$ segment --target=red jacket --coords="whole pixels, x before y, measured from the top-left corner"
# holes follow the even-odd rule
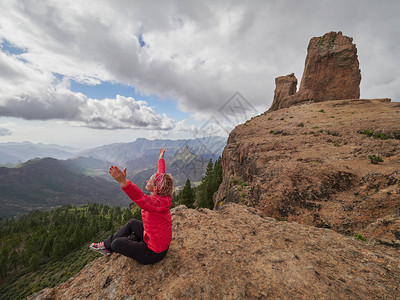
[[[145,194],[134,184],[128,180],[128,184],[122,188],[132,201],[134,201],[141,209],[143,225],[144,225],[144,241],[147,245],[149,249],[157,253],[163,252],[168,248],[172,238],[172,224],[170,210],[172,199],[170,196],[151,195],[149,196]],[[160,159],[158,163],[157,173],[165,173],[165,163],[164,159]]]

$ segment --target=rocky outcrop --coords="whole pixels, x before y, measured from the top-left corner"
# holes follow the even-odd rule
[[[284,99],[296,93],[297,87],[297,79],[294,75],[294,73],[284,76],[282,76],[275,78],[275,83],[274,100],[270,110],[274,110],[279,109],[279,105],[283,100]]]
[[[304,71],[299,90],[296,94],[296,87],[293,78],[295,79],[293,74],[276,78],[276,88],[273,102],[271,106],[270,111],[288,107],[306,102],[320,102],[328,100],[347,99],[358,99],[360,96],[360,88],[361,74],[360,72],[356,46],[352,42],[353,39],[342,35],[342,32],[330,32],[320,37],[315,37],[310,40],[307,51]],[[285,82],[283,86],[290,84],[290,92],[286,94],[286,89],[282,87],[282,80]],[[285,92],[279,93],[281,90]]]
[[[400,103],[392,102],[388,99],[376,100],[358,99],[360,100],[339,100],[301,105],[262,114],[235,128],[230,134],[222,158],[223,180],[215,197],[215,207],[219,208],[227,203],[240,203],[260,209],[268,216],[281,220],[293,221],[319,227],[329,228],[346,235],[360,234],[368,239],[379,239],[397,249],[400,241]],[[369,155],[375,155],[382,158],[383,162],[372,164]]]
[[[167,256],[160,262],[154,265],[141,265],[130,259],[117,254],[100,258],[86,266],[82,271],[68,281],[53,289],[46,289],[28,298],[33,299],[379,299],[400,297],[399,284],[400,277],[399,252],[381,245],[345,237],[331,230],[311,227],[295,223],[281,222],[264,216],[262,212],[242,205],[230,204],[217,211],[202,209],[195,210],[180,208],[172,214],[174,236]]]

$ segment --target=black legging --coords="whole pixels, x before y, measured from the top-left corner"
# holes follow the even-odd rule
[[[143,222],[135,219],[131,219],[127,224],[122,227],[119,231],[108,238],[104,242],[105,248],[111,252],[116,252],[128,257],[132,258],[139,262],[143,264],[150,264],[155,263],[163,259],[167,253],[168,249],[160,253],[156,253],[148,248],[146,243],[143,240],[143,233],[144,231]]]

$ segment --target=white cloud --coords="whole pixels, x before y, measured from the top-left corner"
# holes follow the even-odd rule
[[[72,126],[81,126],[100,129],[116,129],[131,128],[153,129],[168,130],[175,127],[175,122],[164,114],[159,115],[143,101],[136,101],[130,97],[125,97],[117,95],[116,99],[111,99],[107,98],[103,100],[91,99],[82,94],[72,92],[62,88],[56,88],[53,90],[48,90],[35,96],[23,95],[17,97],[5,99],[0,98],[0,116],[21,118],[31,120],[43,120],[58,119],[69,121]]]
[[[119,97],[100,101],[70,91],[67,82],[58,82],[52,73],[57,73],[82,83],[93,85],[106,81],[128,84],[144,95],[155,95],[163,99],[177,99],[179,109],[207,119],[217,112],[237,90],[260,112],[267,110],[272,102],[275,77],[294,72],[300,82],[309,39],[331,31],[342,31],[344,35],[352,36],[357,46],[362,74],[361,97],[390,97],[398,101],[400,97],[399,48],[400,26],[397,13],[400,9],[400,1],[318,1],[254,1],[250,3],[239,1],[222,2],[216,1],[159,1],[145,2],[121,1],[31,1],[5,0],[0,2],[0,37],[25,50],[21,55],[10,55],[0,52],[0,116],[11,116],[28,119],[63,119],[76,125],[107,129],[140,127],[164,130],[187,128],[164,115],[160,115],[144,103],[130,98]],[[143,38],[144,46],[140,46],[139,35]]]
[[[111,99],[107,98],[103,100],[87,99],[86,104],[81,106],[81,114],[75,124],[83,124],[89,127],[103,129],[143,128],[149,129],[169,130],[175,128],[175,122],[164,114],[162,115],[156,114],[153,109],[146,105],[146,102],[142,101],[136,101],[130,97],[125,97],[117,95],[116,99]]]
[[[5,136],[12,135],[12,133],[9,129],[0,127],[0,136]]]
[[[2,71],[0,77],[0,116],[21,118],[29,120],[44,120],[57,119],[69,121],[76,126],[82,126],[105,129],[136,128],[157,129],[166,130],[174,128],[175,122],[165,115],[159,115],[143,101],[136,101],[132,98],[128,98],[117,95],[116,99],[107,99],[101,100],[91,99],[82,94],[71,91],[69,81],[66,77],[60,82],[48,71],[42,71],[31,64],[24,63],[18,56],[8,55],[0,52],[0,67]]]

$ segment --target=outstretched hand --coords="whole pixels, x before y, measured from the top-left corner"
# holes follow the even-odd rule
[[[159,159],[163,159],[164,158],[165,148],[164,149],[160,148],[160,154]]]
[[[112,176],[114,180],[118,182],[122,186],[126,186],[128,183],[127,178],[126,167],[122,172],[121,169],[119,167],[115,166],[111,166],[109,170],[110,175]]]

